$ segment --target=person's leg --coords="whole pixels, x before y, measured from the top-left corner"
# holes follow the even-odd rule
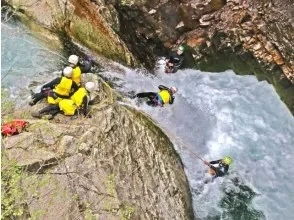
[[[29,101],[29,105],[33,106],[34,105],[39,101],[46,97],[44,93],[42,92],[38,93],[36,93],[32,95],[33,100],[30,102]]]
[[[158,93],[150,92],[142,92],[144,93],[140,93],[136,94],[136,97],[141,98],[146,98],[153,99],[157,94]]]
[[[57,105],[49,105],[37,112],[32,112],[32,114],[31,114],[33,117],[40,118],[44,115],[49,114],[49,116],[45,119],[53,119],[53,118],[60,110],[59,111],[59,106]]]
[[[47,106],[39,111],[40,114],[49,113],[52,111],[55,112],[57,110],[59,110],[59,106],[57,105],[53,105],[51,104]]]
[[[45,119],[50,120],[54,118],[54,116],[58,114],[60,111],[59,107],[57,104],[57,108],[53,109],[48,112],[49,114],[44,116],[44,117],[41,118]]]
[[[154,107],[158,106],[158,105],[154,100],[150,100],[145,103],[148,105]]]

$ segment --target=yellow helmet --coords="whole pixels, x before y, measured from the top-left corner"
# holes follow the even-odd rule
[[[225,156],[222,161],[224,163],[228,165],[230,165],[233,161],[233,159],[229,156]]]

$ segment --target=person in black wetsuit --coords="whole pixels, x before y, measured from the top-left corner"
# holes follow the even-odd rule
[[[165,72],[169,74],[169,73],[173,73],[177,72],[177,71],[182,65],[184,60],[183,51],[184,53],[184,48],[183,46],[179,46],[178,50],[175,52],[174,50],[169,56],[167,60],[166,58],[166,63]]]
[[[231,157],[227,156],[222,159],[217,160],[208,162],[206,161],[203,162],[210,167],[209,173],[213,176],[213,180],[218,177],[221,177],[227,174],[229,167],[229,166],[233,161]]]
[[[158,93],[154,92],[145,92],[136,94],[135,98],[136,97],[141,98],[148,98],[147,104],[154,107],[159,106],[163,107],[165,103],[166,104],[173,104],[175,98],[174,95],[177,91],[177,87],[173,86],[169,88],[165,86],[161,85],[158,87],[160,91]]]

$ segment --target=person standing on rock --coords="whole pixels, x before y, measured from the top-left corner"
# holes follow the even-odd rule
[[[179,46],[176,52],[175,51],[171,52],[171,53],[167,59],[165,60],[166,62],[165,73],[169,74],[172,73],[176,73],[178,69],[182,66],[184,59],[183,52],[184,54],[184,48],[183,46]]]
[[[147,104],[154,107],[159,106],[163,107],[166,104],[173,104],[175,98],[174,95],[177,91],[178,89],[174,86],[173,86],[169,88],[165,86],[161,85],[158,86],[160,87],[158,87],[160,91],[158,93],[154,92],[144,92],[136,94],[135,97],[140,98],[148,98]]]

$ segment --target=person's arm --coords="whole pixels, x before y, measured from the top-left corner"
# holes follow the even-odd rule
[[[223,160],[221,159],[217,160],[208,162],[211,164],[217,164],[221,161]]]
[[[165,86],[161,85],[158,86],[158,87],[160,91],[163,90],[169,90],[169,88]]]
[[[79,87],[73,80],[71,88],[71,93],[70,91],[69,97],[71,97],[79,88]]]
[[[88,97],[86,96],[84,96],[82,103],[82,113],[86,118],[87,116],[88,102]]]
[[[41,87],[41,91],[46,88],[50,88],[53,89],[55,85],[59,84],[61,80],[61,77],[57,77],[59,78],[56,78],[50,82],[46,84]]]
[[[182,66],[184,59],[183,55],[178,55],[178,60],[176,64],[175,62],[175,67],[178,68],[180,68]]]
[[[88,104],[87,96],[84,96],[82,103],[82,108],[83,106],[82,113],[86,118],[87,114],[87,110]]]
[[[175,97],[173,96],[172,95],[169,101],[169,104],[173,104]]]

